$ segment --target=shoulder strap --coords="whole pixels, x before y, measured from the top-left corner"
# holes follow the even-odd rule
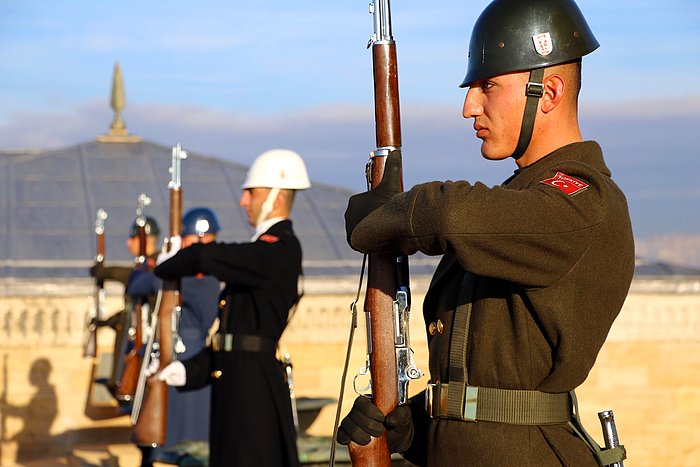
[[[461,283],[457,307],[454,314],[450,342],[448,378],[450,383],[465,383],[454,385],[456,390],[449,391],[446,403],[447,417],[462,418],[466,387],[468,382],[467,358],[468,336],[472,307],[472,303],[475,279],[471,273],[465,271]]]

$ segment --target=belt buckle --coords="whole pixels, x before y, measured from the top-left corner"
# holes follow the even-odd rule
[[[478,387],[466,386],[465,389],[465,397],[463,405],[463,420],[472,422],[476,422],[478,395]]]
[[[425,398],[425,409],[430,418],[436,418],[433,411],[434,407],[434,397],[435,393],[434,389],[436,385],[435,383],[431,383],[427,383]]]

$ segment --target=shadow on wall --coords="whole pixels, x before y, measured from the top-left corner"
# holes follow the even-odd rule
[[[7,355],[3,355],[3,369],[2,410],[0,414],[0,428],[3,441],[15,441],[17,445],[16,463],[43,458],[51,449],[53,442],[50,433],[51,427],[57,416],[57,398],[55,388],[49,382],[52,367],[47,358],[36,359],[31,366],[28,377],[29,383],[36,389],[27,405],[12,405],[7,403]],[[8,416],[21,419],[23,423],[22,429],[10,439],[6,439],[6,422]]]

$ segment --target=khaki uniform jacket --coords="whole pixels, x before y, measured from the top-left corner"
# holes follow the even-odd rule
[[[467,352],[469,385],[505,389],[532,389],[548,392],[568,392],[584,382],[626,297],[634,270],[634,246],[626,198],[611,178],[597,142],[584,142],[569,145],[518,171],[502,185],[493,188],[465,182],[434,182],[420,185],[396,197],[362,221],[352,233],[352,246],[367,252],[396,251],[397,244],[407,255],[417,251],[444,256],[434,275],[424,303],[425,328],[440,319],[445,331],[428,336],[431,381],[449,382],[447,371],[452,320],[464,270],[476,276]],[[469,422],[426,418],[421,395],[412,401],[416,432],[407,457],[418,464],[498,466],[597,465],[585,446],[565,425],[520,426],[486,422]]]

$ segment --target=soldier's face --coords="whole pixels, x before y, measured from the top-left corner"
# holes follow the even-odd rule
[[[491,160],[499,160],[507,158],[515,151],[519,135],[526,99],[524,90],[529,75],[527,71],[502,75],[472,83],[466,95],[463,110],[463,117],[474,119],[473,127],[476,133],[476,137],[482,140],[481,151],[484,158]]]
[[[132,237],[128,237],[126,241],[126,245],[131,255],[135,257],[139,256],[140,251],[140,247],[139,240],[138,236],[134,236]]]
[[[243,191],[240,202],[240,206],[245,210],[248,220],[251,226],[255,227],[262,208],[262,206],[265,201],[270,190],[270,188],[258,187],[253,188],[248,188]]]

